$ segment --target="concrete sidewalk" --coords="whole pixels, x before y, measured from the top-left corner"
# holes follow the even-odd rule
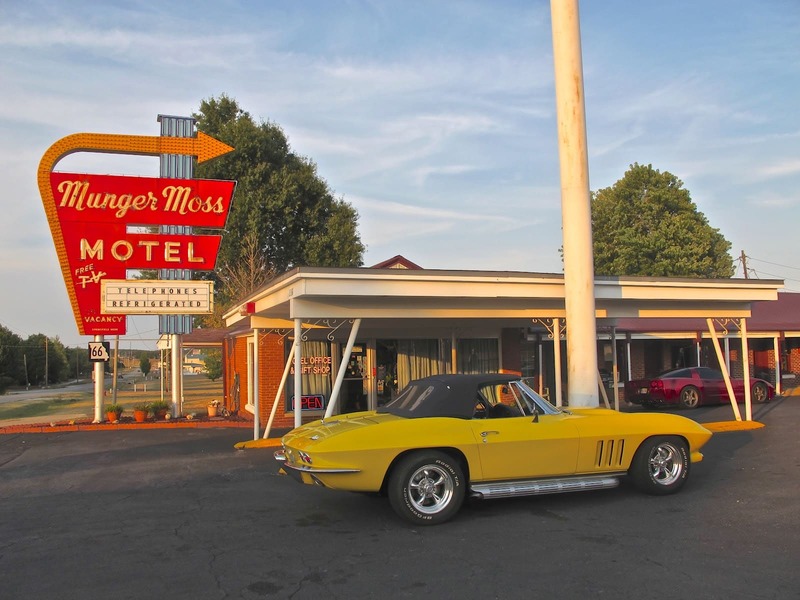
[[[93,423],[91,418],[82,413],[78,414],[63,413],[49,417],[40,417],[0,421],[0,434],[37,433],[57,433],[69,431],[106,431],[123,430],[219,428],[253,428],[253,420],[235,415],[228,417],[185,417],[157,420],[150,418],[143,423],[135,422],[132,417],[124,417],[117,422],[104,421],[100,423]]]

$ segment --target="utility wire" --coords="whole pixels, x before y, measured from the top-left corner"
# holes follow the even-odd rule
[[[799,279],[788,278],[778,275],[765,272],[758,272],[754,270],[751,270],[754,274],[759,275],[764,275],[769,277],[773,279],[779,279],[785,282],[789,282],[800,283]]]
[[[792,267],[751,257],[742,252],[741,256],[736,258],[733,262],[737,265],[742,263],[743,267],[746,271],[743,276],[747,279],[750,274],[760,277],[764,276],[777,279],[781,279],[785,281],[789,281],[800,282],[800,279],[796,279],[789,277],[760,270],[750,267],[746,261],[755,261],[783,268],[786,268],[800,271],[800,267]]]
[[[791,269],[800,271],[800,267],[794,267],[771,262],[749,256],[746,256],[748,260],[760,262],[783,268]]]

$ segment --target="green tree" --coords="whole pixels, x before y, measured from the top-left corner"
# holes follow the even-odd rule
[[[25,379],[22,356],[21,354],[22,340],[19,336],[4,326],[0,325],[0,394],[4,393],[9,386],[19,383],[24,383]]]
[[[150,373],[151,367],[150,356],[145,352],[141,352],[140,357],[139,366],[142,373],[145,377]]]
[[[51,339],[43,334],[35,334],[30,336],[23,342],[22,349],[26,366],[28,381],[33,385],[47,385],[60,382],[67,376],[68,366],[65,349],[58,337]]]
[[[65,348],[65,353],[67,358],[66,377],[68,379],[85,377],[92,371],[92,364],[89,360],[88,351],[86,347],[76,347],[72,348]]]
[[[221,377],[223,368],[221,351],[217,350],[210,350],[206,352],[204,361],[205,367],[205,374],[212,382]]]
[[[731,245],[717,229],[711,227],[705,215],[699,211],[679,179],[668,171],[661,172],[648,165],[641,165],[634,163],[622,178],[613,185],[593,193],[591,210],[592,216],[595,273],[599,275],[633,275],[667,277],[730,278],[734,273],[734,264],[729,252]]]
[[[324,180],[320,178],[313,162],[292,152],[284,132],[274,123],[257,122],[232,99],[223,95],[202,101],[196,117],[198,129],[234,147],[233,152],[198,166],[196,176],[204,178],[237,180],[237,187],[218,258],[218,269],[211,277],[217,281],[217,304],[222,308],[252,292],[275,276],[297,266],[328,266],[353,267],[362,265],[364,248],[357,230],[357,211],[342,199],[335,197]]]

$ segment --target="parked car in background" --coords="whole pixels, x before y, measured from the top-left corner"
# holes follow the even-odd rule
[[[618,486],[620,478],[627,477],[643,492],[658,495],[677,492],[686,481],[691,464],[703,460],[700,450],[713,434],[695,421],[676,415],[648,413],[628,414],[600,408],[557,409],[516,376],[500,374],[476,375],[438,375],[411,382],[396,399],[374,411],[345,414],[319,420],[294,429],[282,438],[282,449],[274,454],[286,473],[303,483],[342,490],[386,494],[396,514],[417,525],[442,523],[455,515],[466,497],[495,498],[600,489]]]
[[[690,367],[665,372],[656,377],[630,381],[625,384],[625,397],[627,401],[649,407],[676,406],[687,408],[695,408],[702,405],[726,403],[730,402],[727,388],[721,371],[706,367]],[[773,384],[758,378],[750,378],[751,400],[757,403],[767,402],[773,398],[775,391]],[[737,378],[730,378],[736,402],[744,402],[745,380]]]

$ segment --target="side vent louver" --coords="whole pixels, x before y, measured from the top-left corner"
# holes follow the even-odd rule
[[[624,448],[624,439],[615,440],[598,440],[597,447],[595,465],[599,468],[618,467],[623,464]]]

